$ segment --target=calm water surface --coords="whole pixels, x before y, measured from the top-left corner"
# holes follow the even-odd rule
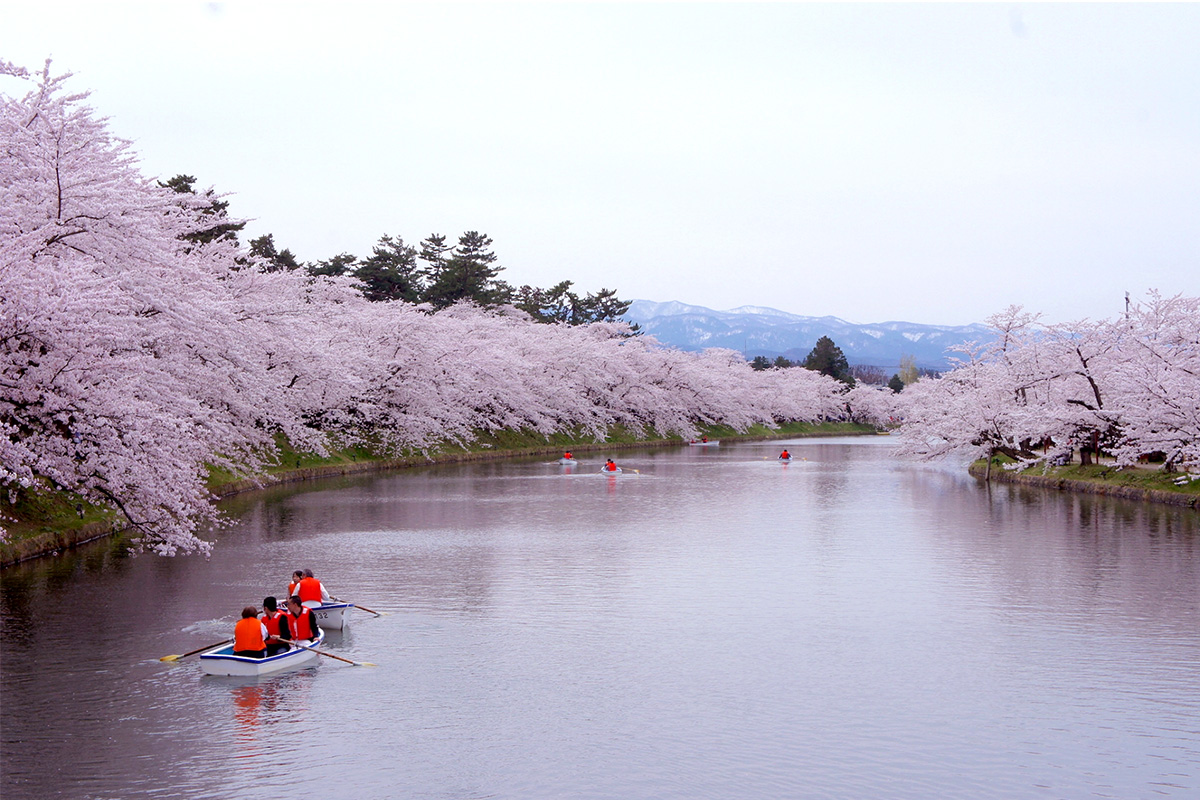
[[[531,461],[440,468],[285,488],[229,503],[237,524],[221,533],[212,559],[129,557],[112,542],[3,571],[0,640],[2,798],[715,798],[1200,798],[1200,530],[1195,512],[1004,487],[982,488],[960,471],[895,463],[885,436],[616,453],[626,473],[612,479],[595,473],[606,453],[571,468]],[[354,667],[335,661],[263,679],[206,678],[193,657],[170,665],[157,659],[228,637],[240,608],[282,591],[291,570],[309,565],[334,593],[387,614],[356,613],[348,631],[330,633],[327,650],[377,667]],[[783,445],[799,459],[784,466],[773,459]]]

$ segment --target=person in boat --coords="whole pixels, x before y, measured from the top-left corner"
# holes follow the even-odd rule
[[[701,441],[703,443],[707,443],[708,441],[708,437],[706,436],[702,436]]]
[[[300,597],[303,605],[310,608],[316,608],[324,603],[331,602],[332,598],[321,582],[315,578],[311,569],[305,569],[301,580],[293,594]]]
[[[235,625],[233,650],[232,655],[256,658],[263,658],[266,654],[267,628],[258,617],[256,607],[248,606],[243,609],[240,620]]]
[[[617,466],[612,459],[608,459],[605,464],[603,469],[607,472],[617,472]]]
[[[568,460],[572,460],[573,456],[571,452],[567,451],[563,454],[563,458]]]
[[[273,656],[291,649],[282,633],[287,628],[286,613],[278,607],[277,599],[273,596],[267,596],[263,602],[263,615],[259,618],[267,631],[266,648],[266,656]]]
[[[286,626],[281,626],[281,633],[280,638],[300,643],[311,642],[320,636],[320,630],[315,615],[310,608],[303,606],[299,596],[293,596],[287,600],[288,612],[286,616]]]
[[[285,597],[290,597],[296,594],[299,585],[305,576],[304,574],[304,570],[297,570],[293,572],[291,581],[289,582],[287,592]]]
[[[781,460],[790,460],[791,456],[788,450],[784,449],[778,458]]]

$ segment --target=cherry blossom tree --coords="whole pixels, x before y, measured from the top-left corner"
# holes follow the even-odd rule
[[[450,443],[467,443],[483,432],[512,428],[547,436],[566,431],[601,439],[616,425],[661,435],[695,436],[704,424],[749,425],[866,415],[876,398],[847,400],[844,384],[808,370],[754,371],[733,351],[679,352],[637,336],[622,322],[535,324],[525,312],[506,306],[486,310],[465,301],[439,311],[399,300],[367,302],[350,277],[279,269],[241,250],[236,237],[206,233],[238,228],[213,192],[181,191],[141,176],[129,144],[112,135],[80,95],[65,92],[66,74],[34,73],[0,62],[0,74],[25,83],[28,93],[0,104],[0,481],[10,500],[24,491],[63,491],[119,511],[146,547],[163,554],[209,550],[199,533],[219,519],[204,484],[211,465],[252,476],[274,461],[280,436],[295,448],[321,453],[349,444],[364,444],[383,454],[426,451]]]
[[[1094,322],[1087,319],[1054,326],[1039,326],[1037,317],[1015,307],[988,320],[996,333],[993,342],[966,347],[957,368],[941,377],[907,387],[898,400],[906,434],[899,452],[929,458],[959,451],[978,458],[1000,451],[1014,458],[1016,469],[1066,460],[1078,448],[1085,462],[1102,448],[1114,455],[1118,466],[1129,466],[1151,453],[1162,453],[1168,470],[1180,467],[1200,471],[1200,377],[1200,300],[1178,296],[1167,299],[1152,291],[1146,303],[1135,305],[1125,319]]]
[[[271,451],[275,429],[299,436],[298,426],[275,397],[270,374],[259,368],[265,355],[246,329],[247,299],[270,288],[254,284],[262,277],[239,270],[233,245],[225,240],[190,242],[187,235],[212,225],[202,219],[207,201],[178,194],[140,176],[128,143],[112,136],[84,103],[88,95],[64,93],[65,75],[53,76],[48,61],[41,73],[31,74],[6,64],[3,73],[33,84],[23,99],[4,98],[0,113],[0,410],[0,482],[27,489],[39,482],[118,509],[148,545],[163,553],[207,548],[194,534],[199,523],[213,519],[203,481],[207,463],[244,471],[258,469]]]

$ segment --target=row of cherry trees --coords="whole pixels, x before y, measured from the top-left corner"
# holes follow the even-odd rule
[[[1132,305],[1125,315],[1109,320],[1040,326],[1038,316],[1014,307],[988,320],[997,333],[993,342],[965,348],[958,367],[938,380],[925,380],[907,387],[897,398],[905,432],[902,452],[929,458],[962,450],[979,457],[1001,452],[1016,458],[1019,467],[1062,462],[1079,450],[1086,462],[1100,450],[1114,455],[1118,466],[1128,466],[1151,454],[1160,454],[1166,470],[1200,471],[1200,298],[1180,296],[1166,297],[1152,291],[1145,301]]]
[[[203,482],[209,464],[252,475],[275,459],[277,435],[310,452],[363,442],[386,454],[469,440],[481,430],[522,429],[548,434],[570,430],[601,438],[612,425],[690,436],[709,422],[743,428],[759,422],[886,417],[886,393],[846,386],[810,370],[753,371],[735,352],[688,354],[659,347],[614,323],[537,325],[517,309],[488,312],[464,303],[442,310],[401,302],[367,302],[351,279],[258,268],[233,238],[196,235],[214,226],[212,196],[173,191],[141,175],[132,152],[84,102],[88,95],[67,93],[63,77],[0,63],[0,79],[26,87],[24,96],[0,95],[0,483],[12,504],[26,491],[48,486],[119,510],[140,533],[142,543],[163,555],[209,548],[196,534],[218,518]]]

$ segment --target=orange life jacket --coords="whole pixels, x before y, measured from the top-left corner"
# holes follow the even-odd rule
[[[255,618],[243,618],[235,625],[234,638],[234,651],[260,651],[265,649],[266,645],[262,632],[262,624],[259,619]]]
[[[297,586],[296,593],[300,598],[301,602],[314,601],[320,603],[322,599],[321,583],[315,578],[305,577]]]
[[[294,581],[288,584],[288,593],[287,597],[289,598],[295,595],[300,584],[300,582]]]
[[[281,631],[281,626],[283,622],[282,618],[284,615],[282,611],[278,610],[272,614],[268,613],[260,617],[260,621],[266,626],[269,636],[278,637]]]
[[[303,639],[307,640],[316,638],[316,627],[311,609],[303,608],[298,617],[290,614],[287,615],[287,620],[292,640]]]

